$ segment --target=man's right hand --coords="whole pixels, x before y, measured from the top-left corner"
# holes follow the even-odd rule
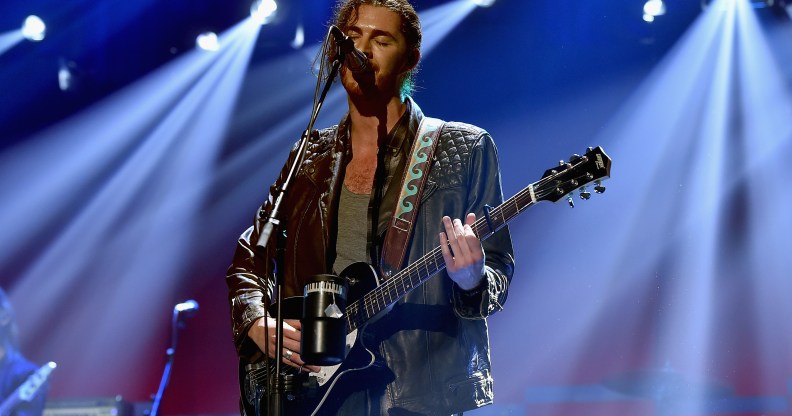
[[[319,366],[305,365],[299,354],[300,348],[301,324],[299,320],[285,319],[283,326],[283,343],[282,362],[296,368],[313,372],[321,371]],[[261,351],[269,351],[269,358],[275,358],[276,348],[276,319],[269,317],[263,317],[256,320],[249,330],[248,335],[256,344]],[[265,322],[268,327],[265,327]]]

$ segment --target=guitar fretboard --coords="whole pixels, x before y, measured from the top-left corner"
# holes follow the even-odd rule
[[[502,228],[510,221],[539,201],[556,201],[565,195],[596,180],[609,177],[611,160],[601,148],[588,148],[587,153],[581,157],[576,155],[567,163],[561,162],[559,167],[547,170],[541,179],[531,184],[495,208],[486,208],[485,215],[477,219],[471,227],[478,237],[483,241]],[[445,268],[441,247],[437,246],[419,259],[386,280],[373,290],[347,306],[346,315],[348,332],[354,331],[408,293]]]
[[[408,293],[445,268],[445,264],[440,246],[439,245],[422,257],[388,279],[379,286],[346,307],[348,331],[352,332],[373,317]],[[478,237],[483,241],[502,228],[511,220],[540,200],[545,193],[553,191],[542,186],[547,180],[543,179],[527,187],[497,207],[490,210],[488,215],[477,219],[471,227]]]

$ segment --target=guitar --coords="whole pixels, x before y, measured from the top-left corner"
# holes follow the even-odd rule
[[[321,397],[317,410],[329,393],[337,379],[348,372],[364,369],[373,363],[375,355],[358,341],[358,330],[363,331],[367,323],[378,317],[405,295],[444,269],[445,265],[440,245],[381,283],[375,269],[365,262],[353,263],[340,273],[340,277],[347,279],[350,289],[344,317],[347,330],[346,344],[349,355],[338,365],[322,367],[321,372],[295,375],[298,371],[288,366],[286,372],[299,383],[311,388],[310,398],[301,397],[300,400],[310,400]],[[600,181],[610,176],[611,160],[600,146],[588,149],[583,156],[573,155],[568,162],[561,161],[559,166],[546,170],[541,178],[495,208],[485,207],[485,215],[477,219],[471,227],[481,240],[485,240],[531,206],[543,201],[557,202],[565,196],[570,206],[575,207],[571,193],[579,189],[581,199],[588,200],[592,194],[585,187],[594,182],[594,192],[601,193],[605,191]],[[264,409],[267,374],[272,379],[274,366],[271,360],[261,355],[250,362],[240,359],[239,378],[242,394],[242,404],[246,415],[258,415],[257,409]],[[350,364],[351,351],[355,351],[357,356],[368,354],[371,358],[368,363]]]
[[[39,368],[36,372],[30,375],[25,382],[21,385],[7,398],[3,402],[0,406],[0,416],[5,416],[10,415],[13,410],[20,404],[24,402],[30,402],[35,396],[38,391],[42,387],[56,367],[56,363],[52,362],[51,361]]]

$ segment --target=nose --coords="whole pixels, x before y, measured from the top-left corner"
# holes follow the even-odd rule
[[[371,50],[371,39],[367,36],[362,36],[355,40],[355,47],[366,55],[366,57],[370,59],[372,57]]]

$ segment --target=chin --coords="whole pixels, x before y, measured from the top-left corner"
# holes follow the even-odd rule
[[[349,94],[364,97],[370,97],[383,95],[384,91],[379,84],[376,76],[376,72],[363,75],[356,76],[345,69],[341,75],[341,82],[345,89]]]

